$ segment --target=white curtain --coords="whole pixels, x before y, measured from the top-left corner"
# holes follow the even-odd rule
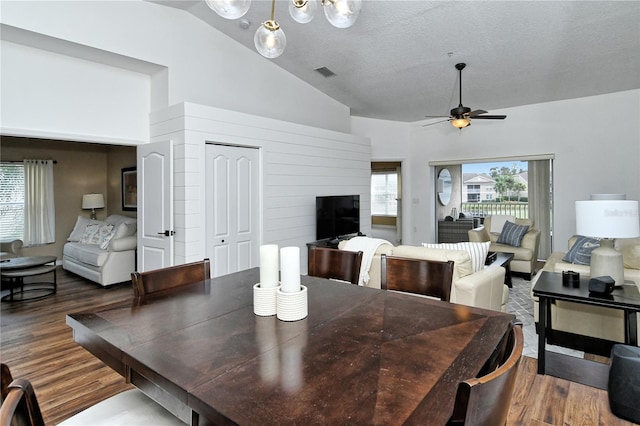
[[[55,242],[55,214],[54,195],[53,160],[24,160],[25,202],[24,241],[25,246],[39,245]]]

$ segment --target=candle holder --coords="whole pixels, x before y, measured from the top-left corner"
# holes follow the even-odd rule
[[[300,291],[296,292],[283,292],[279,286],[277,289],[277,303],[276,301],[277,309],[277,319],[284,321],[297,321],[307,317],[308,315],[308,308],[307,287],[302,285]]]
[[[254,314],[260,316],[269,316],[276,315],[277,291],[279,291],[280,287],[260,287],[260,283],[258,283],[253,286],[253,294]]]

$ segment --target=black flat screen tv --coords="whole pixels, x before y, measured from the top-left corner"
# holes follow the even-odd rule
[[[316,197],[316,239],[320,240],[329,238],[332,239],[360,232],[360,199],[359,195],[347,195],[345,196],[320,196]]]

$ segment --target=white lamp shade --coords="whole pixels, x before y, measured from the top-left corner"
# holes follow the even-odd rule
[[[87,209],[104,208],[104,199],[103,194],[84,194],[82,200],[82,209]]]
[[[605,200],[576,201],[576,230],[577,234],[586,236],[602,238],[634,238],[640,236],[640,223],[638,207],[638,201],[609,199]]]

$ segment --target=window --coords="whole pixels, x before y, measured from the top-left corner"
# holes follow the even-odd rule
[[[397,216],[397,191],[398,187],[397,176],[397,172],[372,173],[371,185],[372,203],[371,209],[372,215],[385,216]]]
[[[24,208],[25,196],[24,192],[25,188],[24,183],[24,167],[23,163],[14,163],[4,162],[0,164],[0,238],[4,240],[23,239],[24,229]]]

